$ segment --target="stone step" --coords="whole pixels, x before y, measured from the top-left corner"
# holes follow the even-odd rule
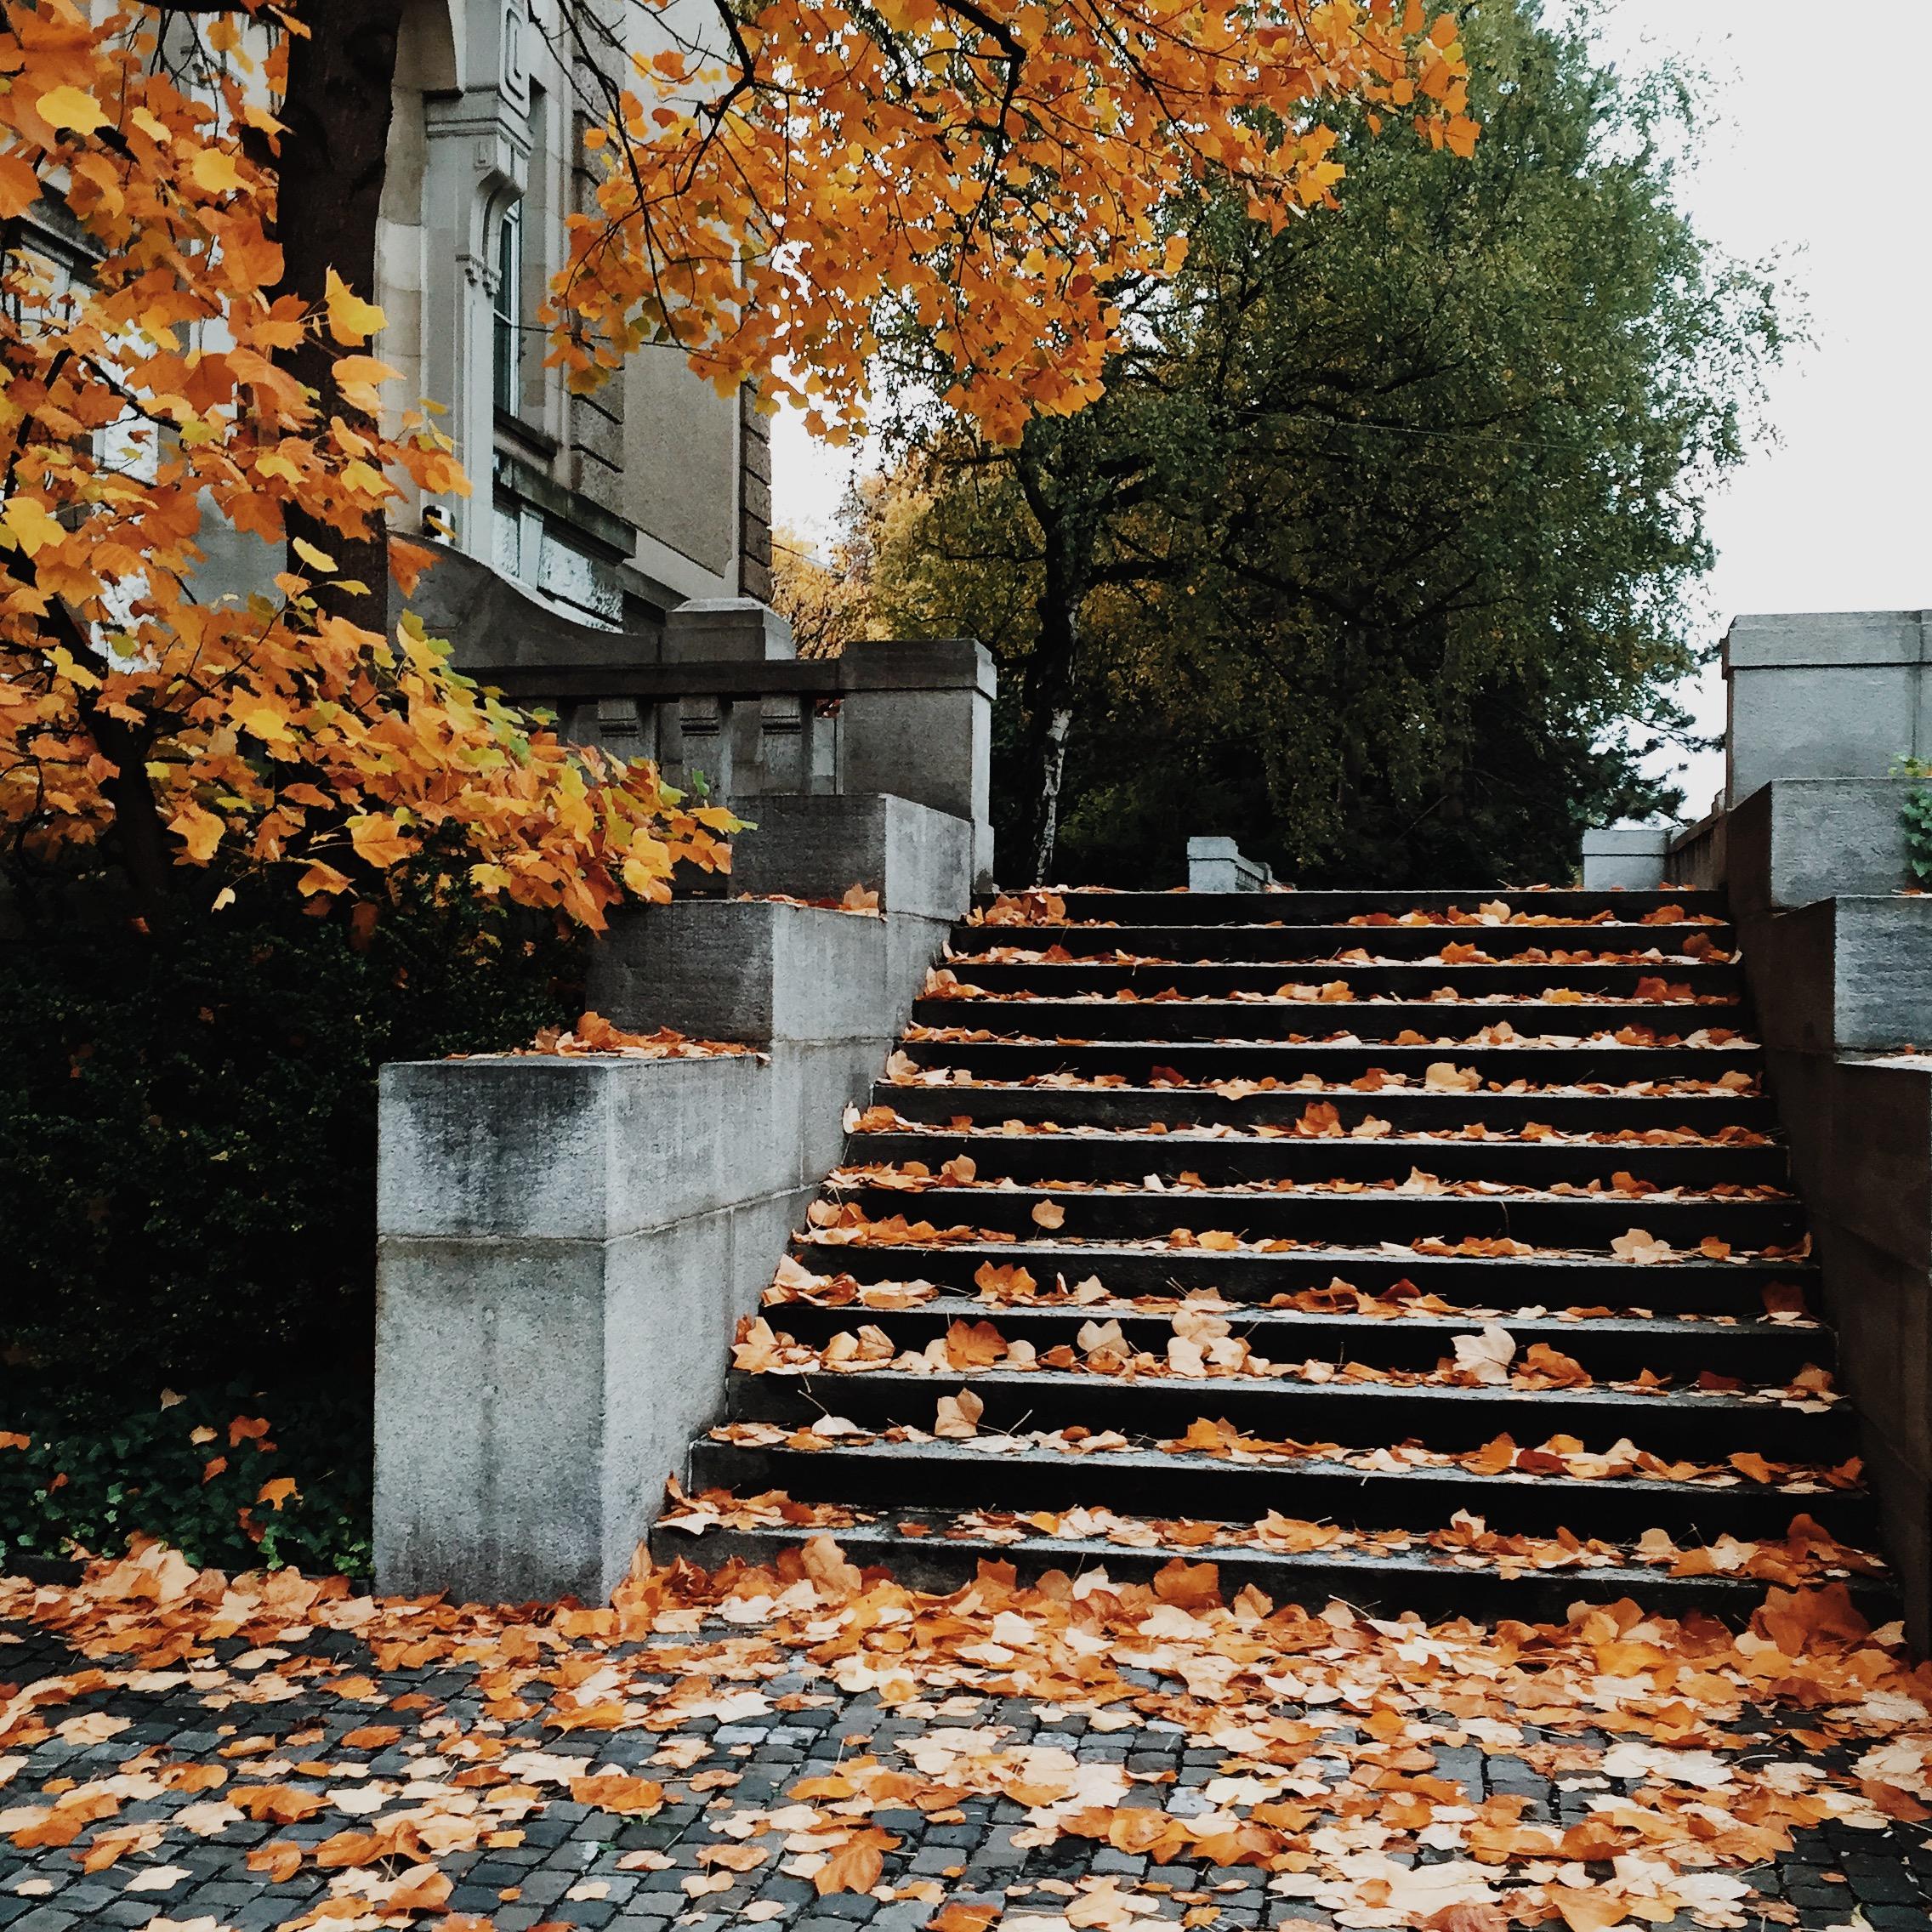
[[[1294,925],[1346,923],[1350,919],[1423,913],[1445,918],[1459,912],[1472,929],[1487,929],[1478,908],[1501,904],[1523,922],[1547,920],[1560,924],[1600,920],[1634,924],[1673,905],[1690,917],[1726,921],[1729,912],[1721,894],[1691,890],[1600,891],[1543,888],[1526,889],[1469,887],[1448,890],[1297,890],[1262,894],[1134,891],[1100,888],[1051,889],[1020,895],[982,894],[975,901],[976,920],[998,930],[1002,904],[1033,915],[1044,909],[1048,918],[1088,923],[1102,920],[1200,927],[1280,922]],[[1055,900],[1065,905],[1064,915],[1049,912]]]
[[[1830,1369],[1835,1360],[1835,1337],[1822,1325],[1770,1321],[1618,1317],[1562,1318],[1559,1310],[1539,1315],[1405,1313],[1382,1316],[1233,1306],[1211,1307],[1170,1297],[1158,1308],[1132,1302],[1054,1305],[1002,1302],[977,1296],[942,1295],[904,1309],[827,1304],[797,1298],[768,1300],[760,1313],[773,1328],[815,1347],[867,1323],[883,1330],[900,1350],[921,1350],[957,1323],[990,1323],[1006,1341],[1025,1340],[1042,1354],[1059,1344],[1077,1345],[1077,1333],[1088,1322],[1117,1321],[1128,1347],[1160,1355],[1174,1332],[1174,1317],[1214,1314],[1258,1354],[1276,1361],[1357,1361],[1378,1368],[1426,1372],[1452,1353],[1455,1338],[1492,1325],[1508,1331],[1521,1355],[1539,1342],[1574,1359],[1598,1381],[1635,1379],[1644,1370],[1688,1384],[1707,1369],[1755,1385],[1786,1384],[1809,1365]]]
[[[1659,953],[1673,961],[1735,955],[1736,932],[1729,923],[1623,923],[1564,928],[1483,926],[1467,928],[1255,923],[1192,926],[1156,920],[1145,923],[1014,926],[960,923],[951,929],[949,945],[957,953],[979,954],[1002,948],[1044,952],[1057,946],[1079,958],[1106,958],[1117,953],[1180,963],[1260,962],[1270,970],[1291,963],[1314,964],[1359,948],[1380,959],[1423,961],[1440,954],[1445,945],[1472,945],[1499,959],[1537,952]]]
[[[1451,1050],[1492,1028],[1506,1026],[1529,1042],[1551,1037],[1567,1043],[1636,1029],[1639,1043],[1702,1031],[1742,1034],[1743,1017],[1736,1005],[1696,1003],[1394,1001],[1315,1003],[1188,999],[1165,1001],[988,1000],[964,997],[920,997],[912,1009],[914,1025],[932,1028],[984,1028],[991,1032],[1056,1041],[1324,1042],[1340,1033],[1367,1042],[1397,1042],[1406,1033]]]
[[[923,1280],[970,1294],[978,1270],[1024,1266],[1043,1288],[1095,1276],[1117,1297],[1217,1290],[1230,1300],[1252,1305],[1279,1295],[1321,1289],[1338,1277],[1370,1295],[1383,1295],[1405,1281],[1455,1305],[1643,1308],[1667,1315],[1686,1312],[1759,1316],[1769,1290],[1794,1286],[1808,1307],[1818,1305],[1816,1266],[1800,1259],[1687,1259],[1645,1266],[1605,1255],[1572,1258],[1420,1253],[1411,1249],[1338,1245],[1282,1253],[1035,1242],[1020,1253],[1014,1244],[987,1242],[866,1243],[820,1240],[809,1232],[792,1244],[800,1261],[817,1274],[849,1275],[861,1284]]]
[[[1145,1446],[1071,1452],[1029,1442],[846,1439],[806,1450],[778,1443],[753,1446],[705,1437],[693,1446],[691,1489],[727,1488],[742,1496],[776,1489],[801,1500],[843,1502],[868,1510],[1055,1509],[1109,1507],[1135,1514],[1201,1520],[1259,1520],[1273,1509],[1296,1519],[1367,1529],[1440,1530],[1465,1511],[1505,1533],[1553,1535],[1564,1529],[1625,1543],[1659,1528],[1678,1543],[1784,1537],[1795,1516],[1807,1514],[1843,1544],[1876,1548],[1875,1506],[1863,1487],[1798,1489],[1742,1481],[1730,1487],[1642,1475],[1598,1480],[1563,1475],[1481,1475],[1458,1466],[1367,1469],[1319,1457],[1276,1464]]]
[[[1794,1243],[1804,1236],[1804,1211],[1792,1197],[1767,1200],[1726,1197],[1484,1196],[1376,1190],[1359,1193],[1249,1191],[1112,1187],[1087,1190],[1021,1187],[925,1185],[918,1190],[834,1180],[830,1185],[839,1199],[857,1204],[870,1222],[901,1215],[945,1230],[958,1226],[1015,1234],[1021,1253],[1041,1232],[1034,1209],[1057,1209],[1065,1218],[1052,1229],[1058,1242],[1166,1238],[1174,1229],[1230,1231],[1250,1244],[1275,1239],[1329,1242],[1509,1238],[1546,1247],[1608,1253],[1613,1241],[1637,1229],[1682,1251],[1713,1236],[1747,1252]]]
[[[1560,1434],[1580,1438],[1588,1449],[1601,1452],[1625,1437],[1658,1457],[1721,1463],[1735,1450],[1752,1450],[1776,1463],[1837,1465],[1856,1453],[1855,1421],[1848,1403],[1804,1409],[1766,1394],[1634,1393],[1605,1385],[1540,1390],[1334,1380],[1325,1384],[1248,1377],[1139,1377],[1049,1369],[1016,1371],[997,1367],[943,1375],[884,1369],[853,1372],[730,1372],[725,1408],[729,1418],[801,1425],[832,1413],[878,1434],[895,1426],[933,1430],[939,1400],[969,1387],[986,1406],[980,1426],[988,1435],[1076,1427],[1138,1437],[1178,1438],[1205,1414],[1258,1438],[1365,1449],[1412,1441],[1446,1454],[1469,1452],[1532,1423],[1537,1438]]]
[[[1098,1041],[1088,1033],[1063,1037],[1028,1026],[1002,1037],[946,1038],[908,1033],[895,1059],[913,1067],[962,1071],[970,1077],[1009,1082],[1061,1071],[1088,1077],[1114,1074],[1137,1086],[1157,1085],[1164,1072],[1198,1084],[1213,1080],[1276,1078],[1288,1083],[1311,1076],[1325,1085],[1346,1083],[1375,1071],[1404,1076],[1412,1088],[1422,1088],[1430,1066],[1446,1061],[1458,1070],[1473,1069],[1484,1083],[1503,1088],[1519,1080],[1538,1083],[1715,1081],[1733,1070],[1758,1080],[1762,1056],[1753,1044],[1708,1047],[1621,1045],[1608,1038],[1555,1046],[1473,1044],[1459,1026],[1414,1046],[1365,1038],[1290,1042],[1247,1032],[1216,1040],[1144,1037]]]
[[[1151,1173],[1173,1185],[1182,1173],[1193,1173],[1210,1187],[1247,1182],[1404,1179],[1415,1167],[1448,1180],[1483,1179],[1532,1187],[1605,1182],[1619,1172],[1659,1188],[1707,1189],[1715,1185],[1782,1186],[1788,1179],[1787,1151],[1777,1142],[1759,1146],[1710,1144],[1666,1146],[1583,1141],[1486,1139],[1440,1139],[1394,1134],[1361,1139],[1307,1136],[1218,1138],[1198,1134],[971,1134],[941,1128],[855,1133],[847,1141],[846,1166],[923,1164],[935,1173],[950,1161],[969,1159],[981,1183],[1009,1179],[1026,1185],[1049,1180],[1136,1181]]]
[[[912,1122],[943,1126],[962,1118],[992,1129],[1009,1119],[1076,1128],[1131,1129],[1152,1124],[1292,1128],[1315,1101],[1333,1105],[1344,1134],[1372,1117],[1386,1120],[1398,1134],[1452,1132],[1477,1122],[1495,1134],[1515,1134],[1535,1122],[1568,1134],[1685,1129],[1709,1139],[1730,1128],[1775,1136],[1778,1124],[1770,1102],[1758,1094],[1728,1091],[1650,1094],[1619,1091],[1440,1092],[1410,1087],[1362,1092],[1344,1086],[1316,1091],[1285,1087],[1224,1093],[1213,1088],[1133,1085],[1113,1087],[1034,1085],[998,1082],[970,1085],[881,1080],[872,1089],[871,1102]],[[1745,1055],[1745,1068],[1756,1078],[1754,1061]]]
[[[1427,1002],[1441,989],[1453,989],[1466,1003],[1504,995],[1516,1000],[1541,998],[1550,988],[1571,989],[1595,999],[1623,998],[1675,1013],[1685,1000],[1648,998],[1638,990],[1645,980],[1688,988],[1694,998],[1738,1001],[1742,994],[1742,974],[1736,966],[1673,962],[1624,965],[1419,964],[1395,966],[1326,961],[1311,963],[1305,970],[1286,975],[1280,966],[1259,962],[1173,964],[1010,963],[954,957],[944,962],[940,969],[992,995],[1053,1000],[1082,995],[1112,998],[1128,992],[1141,1002],[1172,990],[1190,999],[1220,999],[1236,992],[1274,994],[1282,986],[1347,986],[1357,1003],[1378,998]]]
[[[1198,1526],[1185,1526],[1186,1540],[1138,1546],[1099,1536],[1029,1533],[1027,1517],[1010,1514],[997,1534],[960,1526],[986,1523],[984,1515],[906,1509],[878,1520],[844,1523],[832,1531],[850,1560],[863,1569],[880,1566],[912,1588],[947,1594],[972,1582],[981,1562],[1010,1565],[1026,1585],[1054,1571],[1075,1577],[1101,1569],[1117,1582],[1148,1582],[1173,1560],[1215,1565],[1227,1600],[1252,1585],[1278,1605],[1298,1604],[1313,1611],[1338,1599],[1367,1615],[1394,1617],[1411,1610],[1432,1621],[1459,1617],[1563,1622],[1571,1604],[1635,1599],[1656,1613],[1679,1619],[1697,1612],[1742,1627],[1763,1600],[1768,1583],[1757,1575],[1673,1574],[1665,1565],[1641,1562],[1629,1546],[1559,1568],[1482,1560],[1417,1545],[1406,1554],[1347,1548],[1301,1551],[1245,1547],[1232,1540],[1247,1526],[1225,1524],[1217,1540],[1200,1543]],[[656,1530],[651,1548],[660,1563],[683,1556],[712,1566],[734,1559],[765,1568],[821,1531],[816,1526],[709,1529],[696,1537],[669,1523]],[[1838,1566],[1817,1574],[1841,1580],[1874,1627],[1896,1614],[1895,1588],[1889,1575]],[[1115,1517],[1116,1523],[1159,1537],[1182,1526]]]

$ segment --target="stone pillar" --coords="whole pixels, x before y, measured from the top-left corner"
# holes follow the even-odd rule
[[[1727,685],[1727,804],[1734,807],[1772,779],[1878,777],[1901,756],[1932,757],[1932,628],[1923,611],[1746,616],[1735,620],[1725,641],[1723,668]]]
[[[1266,891],[1273,882],[1270,868],[1242,855],[1233,838],[1198,835],[1189,839],[1187,849],[1189,890],[1199,893],[1251,893]]]
[[[914,800],[971,822],[975,829],[975,878],[982,888],[992,884],[994,859],[990,798],[992,710],[997,676],[989,651],[969,639],[924,641],[854,640],[844,647],[847,683],[841,718],[841,790],[850,793],[884,793]]]
[[[1586,890],[1617,889],[1643,890],[1656,889],[1666,881],[1676,828],[1622,825],[1584,832],[1582,852],[1582,884]]]
[[[662,660],[668,663],[712,661],[753,662],[796,659],[797,649],[788,622],[768,605],[753,598],[691,599],[673,608],[666,617]]]

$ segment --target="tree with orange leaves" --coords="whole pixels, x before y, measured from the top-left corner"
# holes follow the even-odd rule
[[[464,679],[412,620],[388,630],[386,572],[408,589],[425,558],[386,532],[400,478],[434,494],[468,487],[429,417],[383,403],[382,311],[367,299],[401,1],[7,0],[0,39],[0,836],[16,869],[99,852],[116,861],[151,912],[168,903],[182,864],[236,873],[290,867],[300,891],[326,904],[430,846],[462,851],[474,886],[595,926],[625,895],[664,897],[675,862],[723,863],[729,814],[687,806],[650,767],[576,748]],[[1337,94],[1415,116],[1434,140],[1471,141],[1454,20],[1410,0],[1066,0],[717,3],[705,31],[682,38],[664,0],[638,0],[664,43],[652,56],[581,65],[598,95],[596,212],[574,217],[571,263],[554,291],[554,356],[587,386],[643,341],[675,341],[722,388],[761,373],[835,437],[863,421],[872,359],[895,316],[916,317],[947,358],[953,401],[997,436],[1090,401],[1120,322],[1121,279],[1172,273],[1179,262],[1156,217],[1173,189],[1209,176],[1240,185],[1255,218],[1278,224],[1331,198],[1340,168],[1310,105]],[[225,594],[207,559],[253,545],[259,581]],[[584,42],[617,32],[599,10],[565,0],[558,27]]]

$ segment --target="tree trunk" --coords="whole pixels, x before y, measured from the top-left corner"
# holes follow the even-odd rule
[[[385,168],[398,37],[404,0],[327,0],[327,4],[299,10],[310,33],[292,37],[279,163],[277,237],[284,251],[284,276],[276,294],[295,294],[311,311],[323,302],[330,268],[359,296],[374,298],[378,224]],[[326,608],[378,632],[387,628],[387,531],[381,517],[372,517],[361,534],[347,537],[332,526],[292,510],[285,518],[287,536],[304,537],[337,560],[339,577],[364,584],[362,594],[327,587],[317,594]],[[350,428],[368,428],[368,418],[347,405],[333,381],[334,344],[307,339],[283,357],[284,367],[316,393],[324,423],[338,416]],[[314,570],[291,555],[289,568],[310,577]]]

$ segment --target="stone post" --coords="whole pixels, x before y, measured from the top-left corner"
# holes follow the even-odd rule
[[[1189,890],[1198,893],[1249,893],[1266,891],[1273,883],[1270,868],[1242,855],[1233,838],[1198,835],[1189,839],[1187,849]]]
[[[1727,685],[1727,804],[1734,807],[1772,779],[1879,777],[1901,756],[1932,757],[1932,628],[1923,611],[1746,616],[1735,620],[1724,644],[1723,669]]]
[[[844,646],[849,679],[842,705],[840,790],[849,793],[889,793],[933,807],[973,824],[975,882],[983,887],[993,883],[993,838],[991,815],[992,712],[997,677],[990,652],[970,639],[923,641],[855,640]]]
[[[1628,825],[1585,831],[1582,850],[1582,883],[1584,889],[1653,889],[1662,884],[1668,875],[1670,852],[1678,828]]]

